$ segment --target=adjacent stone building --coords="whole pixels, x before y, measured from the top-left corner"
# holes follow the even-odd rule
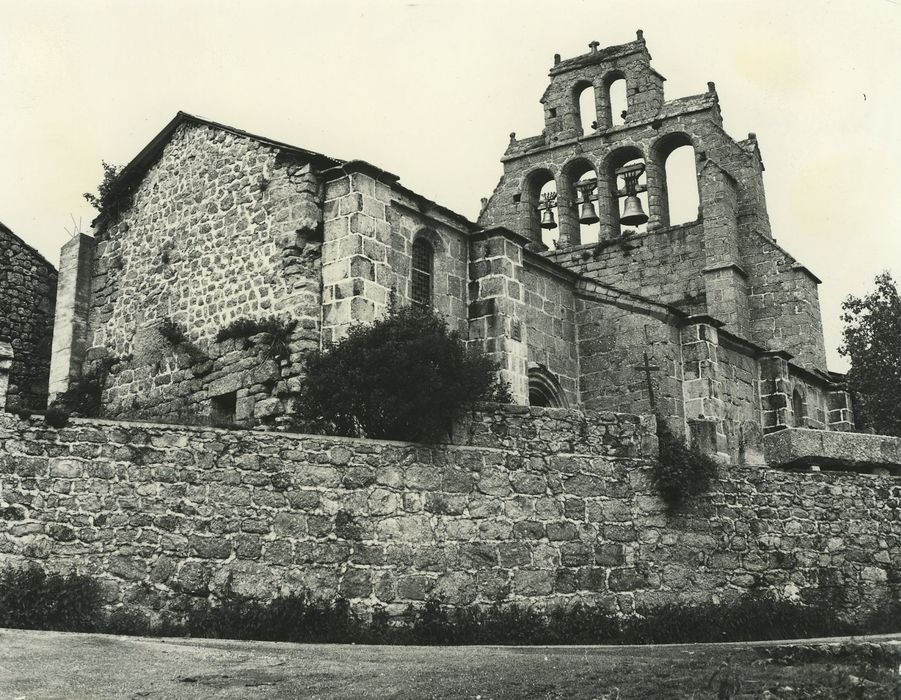
[[[772,240],[763,189],[763,164],[756,136],[735,142],[723,129],[716,89],[668,102],[640,31],[635,41],[563,60],[556,56],[544,97],[545,128],[541,135],[509,141],[500,182],[475,223],[409,189],[396,176],[362,160],[343,161],[181,113],[122,171],[92,236],[78,236],[63,248],[51,391],[56,396],[86,374],[102,381],[105,416],[271,424],[287,411],[303,378],[302,360],[308,350],[338,339],[352,325],[382,316],[393,290],[401,303],[431,305],[477,347],[496,356],[516,403],[649,413],[656,411],[722,458],[742,462],[759,449],[763,433],[790,426],[843,430],[852,428],[850,405],[837,376],[827,372],[815,276]],[[699,207],[695,220],[671,224],[665,166],[672,151],[691,148]],[[621,115],[611,105],[611,87],[626,84],[626,105]],[[290,353],[275,353],[272,335],[289,334]],[[541,231],[559,233],[551,250]]]
[[[0,408],[11,412],[25,410],[41,410],[46,406],[50,360],[50,341],[53,329],[57,279],[56,269],[34,249],[25,243],[0,222]]]

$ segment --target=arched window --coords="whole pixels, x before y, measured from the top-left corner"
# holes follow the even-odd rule
[[[627,103],[627,84],[624,76],[614,76],[608,84],[607,90],[609,113],[609,126],[618,126],[625,124],[625,117],[628,106]]]
[[[798,388],[795,388],[792,395],[793,422],[794,427],[806,427],[806,403],[804,399],[804,396]]]
[[[694,146],[689,136],[680,132],[662,137],[653,148],[653,160],[656,166],[656,202],[655,214],[658,225],[663,227],[695,221],[699,215],[699,198]]]
[[[544,407],[566,407],[565,397],[561,387],[555,375],[547,370],[543,365],[534,365],[528,369],[529,393],[529,405]]]
[[[583,135],[588,135],[592,134],[596,131],[598,122],[596,96],[594,86],[590,84],[581,83],[576,86],[577,99],[576,103]]]
[[[431,244],[420,236],[414,242],[412,248],[412,269],[411,300],[413,305],[425,308],[430,308],[432,303],[432,291],[434,250]]]

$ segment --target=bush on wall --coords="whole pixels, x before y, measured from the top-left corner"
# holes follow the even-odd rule
[[[659,453],[654,472],[656,484],[661,496],[671,511],[678,509],[689,497],[706,491],[717,472],[717,463],[694,446],[688,447],[680,437],[674,434],[663,419],[657,416],[657,430]]]
[[[458,333],[449,330],[445,321],[433,311],[416,308],[399,308],[393,303],[386,317],[369,325],[353,326],[342,341],[326,350],[312,353],[305,359],[307,378],[300,392],[296,417],[302,429],[339,435],[415,441],[438,441],[447,435],[453,422],[472,403],[478,401],[510,402],[509,392],[497,375],[497,366],[490,358],[468,351]]]

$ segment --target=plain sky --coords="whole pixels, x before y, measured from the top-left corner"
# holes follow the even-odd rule
[[[847,368],[839,356],[841,299],[871,290],[874,276],[887,268],[901,281],[901,77],[901,0],[717,0],[465,1],[159,0],[153,3],[124,0],[0,0],[0,219],[54,263],[75,222],[88,231],[93,212],[80,195],[95,189],[102,176],[101,160],[124,165],[180,110],[341,158],[363,158],[399,175],[405,185],[471,218],[477,217],[480,199],[490,195],[502,171],[499,161],[513,130],[520,138],[540,133],[544,122],[540,99],[555,52],[566,58],[586,52],[591,39],[604,46],[631,41],[642,27],[657,70],[666,76],[666,99],[705,92],[707,81],[715,81],[727,130],[738,140],[755,131],[763,154],[769,211],[775,239],[823,280],[820,294],[831,369]]]

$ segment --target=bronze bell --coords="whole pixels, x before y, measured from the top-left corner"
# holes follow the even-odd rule
[[[620,218],[620,222],[625,225],[632,225],[637,226],[646,223],[649,217],[644,213],[641,202],[638,196],[632,195],[626,197],[623,212]]]
[[[542,210],[540,225],[542,229],[554,229],[558,227],[552,209],[548,208]]]
[[[593,224],[598,222],[599,218],[591,201],[586,200],[581,203],[579,213],[579,220],[580,224]]]

